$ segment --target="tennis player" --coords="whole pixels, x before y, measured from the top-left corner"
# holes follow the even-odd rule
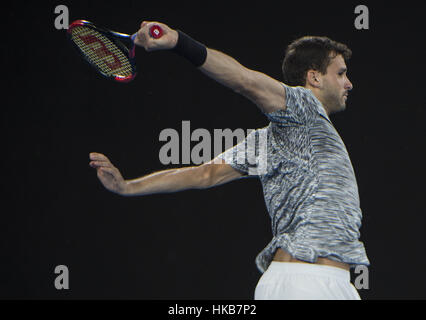
[[[329,116],[334,113],[345,110],[349,92],[354,88],[348,78],[346,62],[353,53],[347,46],[325,37],[303,37],[294,41],[288,46],[282,67],[285,84],[259,72],[246,68],[234,59],[223,53],[206,47],[181,31],[171,29],[167,25],[156,22],[143,22],[134,42],[148,51],[161,50],[171,50],[189,60],[202,72],[213,79],[246,97],[259,107],[270,122],[268,126],[254,131],[248,135],[246,139],[209,162],[202,165],[162,171],[126,181],[105,155],[98,153],[90,153],[90,165],[96,169],[98,178],[108,190],[126,196],[133,196],[175,192],[188,189],[205,189],[245,177],[253,176],[259,178],[263,186],[265,202],[271,219],[273,235],[272,240],[256,258],[257,267],[263,273],[255,289],[254,298],[259,300],[312,299],[360,299],[358,292],[350,281],[350,268],[359,265],[370,265],[363,244],[359,239],[362,215],[356,179],[346,147],[332,123]],[[149,35],[148,29],[155,24],[163,29],[163,36],[156,40]],[[249,152],[266,153],[252,161],[246,157]]]

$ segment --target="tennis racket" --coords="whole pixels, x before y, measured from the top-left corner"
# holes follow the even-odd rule
[[[78,20],[71,23],[67,32],[68,37],[74,46],[84,59],[87,62],[100,74],[105,77],[112,80],[123,83],[132,81],[136,77],[135,48],[134,40],[137,34],[130,35],[101,28],[86,20]],[[149,30],[150,36],[156,39],[160,38],[163,34],[162,28],[157,25],[152,25]],[[130,45],[128,47],[122,42],[126,42]]]

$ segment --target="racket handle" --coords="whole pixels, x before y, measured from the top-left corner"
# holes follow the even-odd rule
[[[154,38],[154,39],[158,39],[162,37],[163,33],[163,29],[158,25],[152,25],[149,30],[150,36]]]

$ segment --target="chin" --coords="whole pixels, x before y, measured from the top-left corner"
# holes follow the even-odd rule
[[[342,111],[346,110],[346,101],[343,101],[340,105],[338,109],[338,111]]]
[[[337,113],[343,111],[347,110],[346,109],[346,105],[338,105],[340,106],[336,106],[332,111],[331,109],[329,114],[332,114]]]

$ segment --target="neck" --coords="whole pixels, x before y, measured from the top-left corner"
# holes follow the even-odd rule
[[[311,86],[308,84],[304,87],[307,89],[311,90],[313,94],[321,103],[325,110],[327,114],[327,116],[330,116],[331,111],[328,105],[324,100],[321,94],[319,89]]]

